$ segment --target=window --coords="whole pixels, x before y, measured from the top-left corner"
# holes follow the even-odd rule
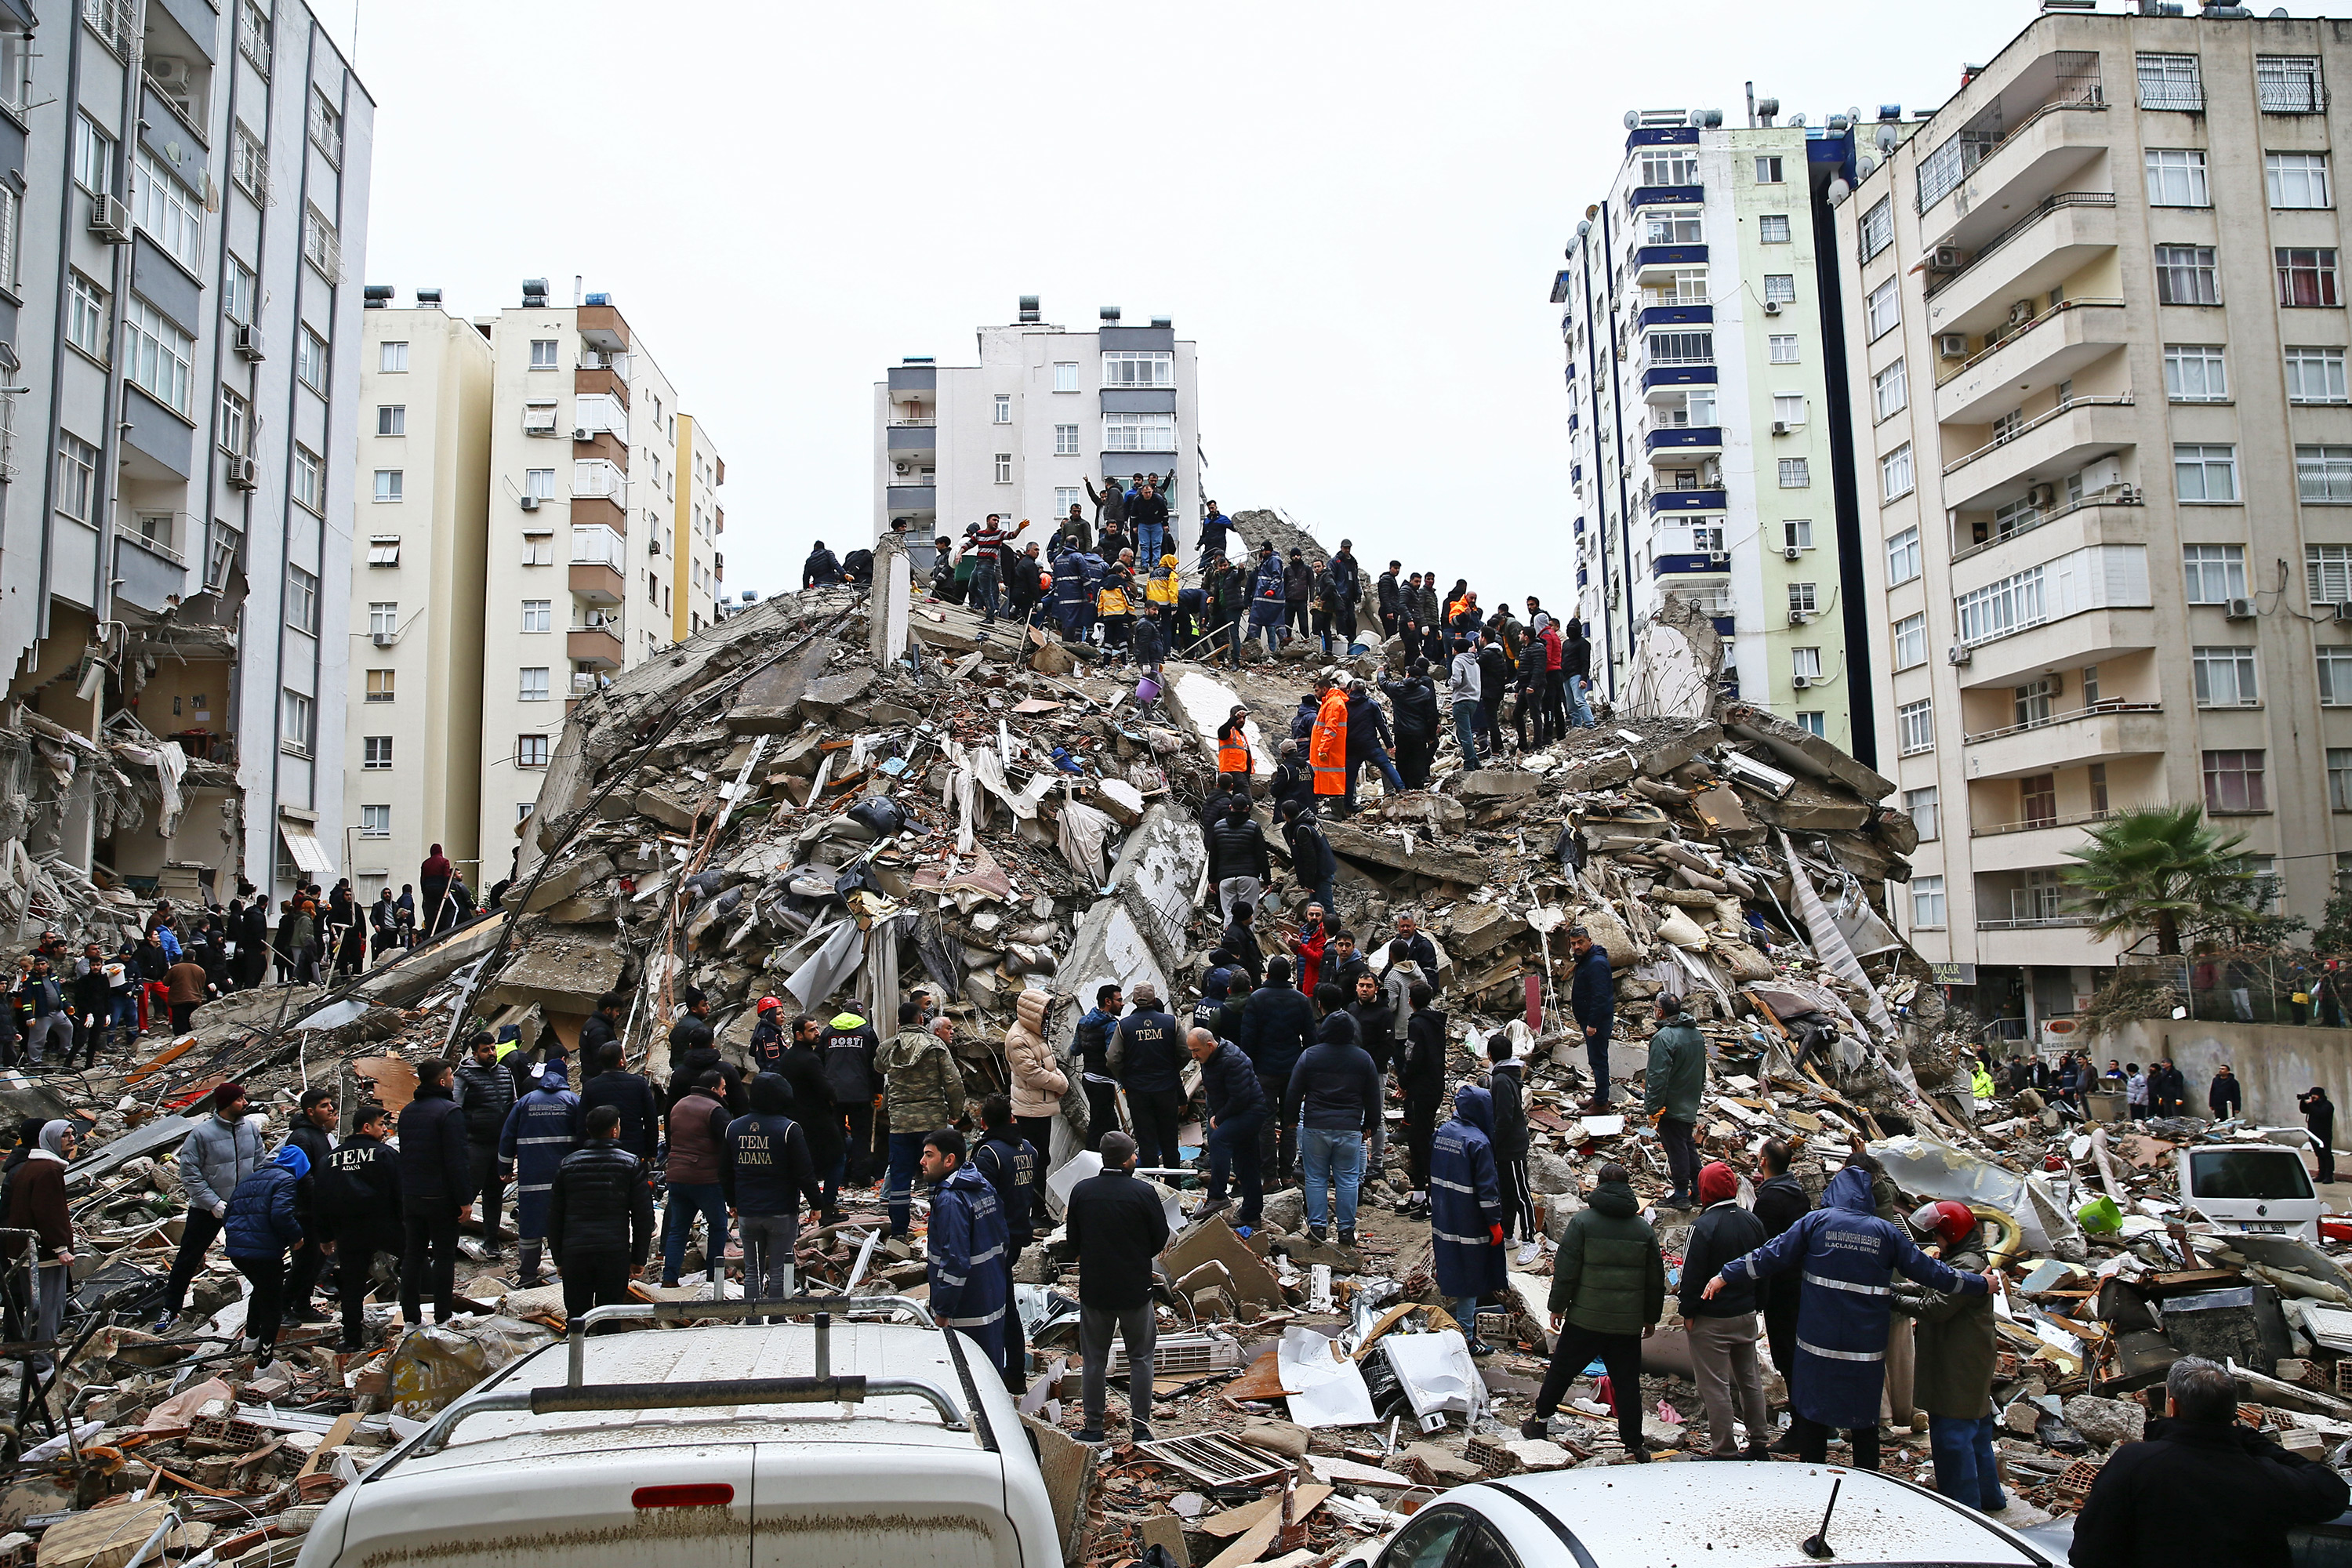
[[[1967,593],[1955,603],[1961,643],[1971,646],[2011,634],[2047,619],[2042,586],[2042,570],[2038,565]]]
[[[2332,206],[2326,154],[2320,153],[2269,153],[2265,154],[2265,181],[2269,205],[2275,209],[2323,209]]]
[[[307,323],[300,326],[298,332],[297,368],[298,376],[303,384],[324,395],[327,384],[329,355],[327,342]]]
[[[1077,425],[1056,425],[1055,428],[1055,456],[1078,455],[1079,451]]]
[[[2284,307],[2334,307],[2339,303],[2336,282],[2336,252],[2334,248],[2279,247],[2274,251],[2280,305]]]
[[[1779,275],[1767,275],[1764,279],[1763,297],[1767,303],[1790,304],[1794,302],[1796,298],[1795,279],[1793,275],[1782,274]]]
[[[1921,612],[1896,621],[1893,628],[1894,668],[1898,670],[1913,668],[1926,663],[1927,658],[1927,642],[1925,615]]]
[[[2174,305],[2210,305],[2219,303],[2215,247],[2209,246],[2158,245],[2153,248],[2159,303]]]
[[[1011,454],[1000,453],[994,455],[993,461],[994,482],[1000,484],[1009,484],[1013,482],[1013,461]]]
[[[1938,875],[1915,877],[1910,883],[1910,892],[1914,929],[1944,929],[1947,923],[1947,905],[1944,877]]]
[[[219,446],[232,455],[244,456],[250,428],[250,413],[248,401],[233,388],[224,384],[220,389],[216,437]]]
[[[238,123],[235,126],[231,167],[234,183],[257,205],[265,205],[268,203],[269,168],[268,153],[264,143]]]
[[[1756,183],[1776,184],[1784,183],[1782,157],[1759,155],[1756,159]]]
[[[552,437],[557,433],[558,404],[552,400],[534,400],[524,403],[522,416],[522,428],[526,435]]]
[[[551,601],[547,599],[526,599],[521,602],[521,632],[528,634],[549,633],[551,629]]]
[[[529,566],[542,566],[553,564],[554,550],[552,531],[548,530],[528,531],[523,535],[522,564]]]
[[[1907,375],[1905,359],[1898,358],[1873,377],[1876,419],[1883,420],[1901,411],[1907,405]]]
[[[268,73],[271,49],[270,39],[270,12],[257,0],[240,0],[238,6],[238,43],[240,49],[260,73],[266,77]]]
[[[560,341],[555,339],[532,339],[530,347],[530,368],[534,371],[560,369]]]
[[[1800,363],[1799,340],[1795,334],[1772,334],[1768,337],[1769,363],[1776,364],[1790,364]]]
[[[1649,246],[1693,246],[1704,243],[1702,214],[1696,208],[1651,211],[1644,218],[1643,244]]]
[[[2265,752],[2260,750],[2206,750],[2201,756],[2206,807],[2209,813],[2266,812]]]
[[[135,154],[140,176],[133,185],[133,212],[136,224],[192,272],[203,273],[203,202],[198,194],[184,184],[143,144]]]
[[[1882,500],[1890,501],[1910,493],[1915,486],[1913,450],[1908,442],[1881,458]]]
[[[2233,445],[2175,444],[2174,461],[2178,499],[2184,502],[2234,502],[2239,500]]]
[[[993,400],[993,423],[1000,425],[1008,425],[1012,423],[1012,399],[1009,394],[996,394]]]
[[[1801,426],[1806,423],[1806,399],[1802,394],[1774,394],[1773,398],[1773,416],[1776,423],[1790,426]]]
[[[2228,395],[2224,353],[2221,345],[2167,344],[2163,352],[2168,398],[2179,402],[2209,402],[2227,400]]]
[[[1174,414],[1106,414],[1103,417],[1103,451],[1171,452],[1176,451],[1177,432]]]
[[[1053,390],[1056,393],[1074,393],[1078,391],[1078,364],[1075,362],[1055,362],[1053,367]]]
[[[233,253],[227,257],[226,277],[223,293],[223,310],[228,320],[241,323],[251,323],[257,288],[256,273]]]
[[[389,837],[392,830],[391,820],[392,806],[388,804],[362,805],[359,837]]]
[[[362,769],[366,771],[389,771],[393,765],[393,736],[364,736]]]
[[[1812,545],[1811,519],[1790,519],[1783,521],[1784,546],[1801,549],[1811,549]]]
[[[2317,57],[2256,56],[2256,71],[2260,110],[2267,113],[2317,113],[2325,110],[2326,100]]]
[[[401,536],[396,534],[374,534],[370,538],[367,563],[370,567],[390,567],[399,565]]]
[[[1789,216],[1783,214],[1765,214],[1759,216],[1759,243],[1763,244],[1787,244],[1790,242],[1790,226]]]
[[[398,627],[398,602],[389,601],[379,601],[369,604],[369,632],[372,637],[396,636]]]
[[[2352,649],[2323,648],[2317,654],[2317,671],[2320,700],[2323,706],[2352,706]]]
[[[320,88],[314,84],[310,103],[309,132],[311,142],[322,152],[330,163],[339,166],[342,153],[341,114],[334,100]]]
[[[2086,770],[2093,814],[2103,818],[2108,814],[2109,806],[2106,763],[2092,763]],[[2095,667],[2086,667],[2085,705],[2095,702],[2095,684],[2090,678],[2095,674]]]
[[[1639,157],[1639,186],[1685,186],[1699,184],[1698,161],[1695,148],[1673,147],[1642,152]]]
[[[131,296],[125,314],[127,365],[126,371],[131,380],[184,417],[195,417],[191,405],[193,339],[138,296]]]
[[[2193,604],[2222,604],[2231,599],[2246,596],[2246,574],[2242,545],[2185,545],[2183,550],[2187,603]]]
[[[2326,771],[2330,808],[2336,812],[2352,811],[2352,748],[2329,748],[2326,752]],[[2339,887],[2343,877],[2339,870]]]
[[[1899,707],[1897,712],[1900,754],[1908,755],[1933,750],[1932,701],[1924,700]]]
[[[108,361],[110,318],[108,292],[78,270],[69,270],[68,338],[72,345],[103,363]]]
[[[1173,353],[1167,351],[1106,351],[1101,353],[1102,385],[1106,387],[1173,387]]]
[[[1791,652],[1791,672],[1793,676],[1811,680],[1819,680],[1822,673],[1821,651],[1818,647],[1792,647]]]
[[[376,434],[380,437],[404,437],[404,405],[379,405]]]
[[[74,180],[84,191],[96,195],[111,195],[115,139],[85,115],[76,117],[73,174]]]
[[[2308,594],[2314,604],[2333,604],[2352,601],[2352,546],[2315,544],[2305,546]]]
[[[2199,110],[2204,108],[2198,57],[2192,54],[2140,53],[2137,58],[2139,108],[2152,110]]]
[[[1806,458],[1784,458],[1778,460],[1779,487],[1782,489],[1808,488],[1810,484],[1809,461]]]
[[[323,514],[323,462],[318,455],[298,442],[295,447],[293,476],[293,499],[309,510]]]
[[[2199,647],[2191,648],[2195,700],[2200,707],[2254,706],[2258,704],[2254,650],[2250,647]]]
[[[2013,721],[2021,726],[2046,724],[2056,710],[2057,681],[2054,678],[2045,677],[2011,689]]]
[[[1054,515],[1056,520],[1066,519],[1073,506],[1083,506],[1083,492],[1079,487],[1055,487],[1054,493]]]
[[[318,627],[318,579],[315,574],[299,566],[289,564],[288,568],[286,621],[289,626],[303,632],[316,634]]]
[[[518,767],[543,768],[549,764],[550,741],[546,733],[521,734],[517,737],[515,759]]]
[[[1923,560],[1920,530],[1914,524],[1885,540],[1888,586],[1893,586],[1916,579],[1921,575]]]
[[[409,343],[404,341],[387,341],[380,343],[379,369],[382,374],[403,374],[408,370]]]
[[[2305,502],[2331,503],[2352,502],[2352,447],[2298,445],[2294,451],[2299,499]]]
[[[281,689],[281,742],[282,748],[302,754],[309,754],[312,736],[312,698],[289,689]]]
[[[1874,341],[1900,324],[1899,281],[1889,279],[1871,291],[1866,300],[1866,327],[1869,339]]]
[[[555,492],[554,484],[555,470],[551,468],[525,469],[524,495],[541,500],[552,500]]]
[[[61,433],[58,461],[58,510],[71,518],[87,522],[95,522],[93,507],[97,495],[96,476],[100,455],[96,447],[70,433]]]
[[[1904,809],[1913,822],[1918,840],[1922,842],[1933,841],[1939,837],[1939,817],[1938,791],[1936,785],[1905,791]]]
[[[403,500],[404,481],[404,469],[379,469],[374,471],[374,500],[380,503],[397,503]]]
[[[1798,710],[1794,716],[1799,726],[1809,733],[1818,738],[1826,738],[1826,714],[1821,710]]]
[[[549,700],[549,668],[545,667],[520,668],[519,682],[519,700],[525,701],[544,701]]]
[[[341,277],[339,239],[333,224],[315,208],[306,210],[303,229],[303,251],[306,260],[331,282],[340,282]]]
[[[1818,610],[1817,584],[1808,582],[1787,584],[1788,606],[1790,613],[1813,614]]]
[[[2204,207],[2210,205],[2206,153],[2201,150],[2168,150],[2147,149],[2145,153],[2148,202],[2153,206]]]
[[[1678,332],[1652,332],[1645,341],[1645,356],[1649,363],[1658,364],[1703,364],[1714,363],[1713,336],[1710,331],[1682,331]]]
[[[2335,347],[2287,347],[2284,355],[2289,401],[2294,404],[2338,404],[2347,402],[2345,349]]]
[[[1883,197],[1865,213],[1859,226],[1858,234],[1861,260],[1865,264],[1890,247],[1893,240],[1893,208],[1891,196]]]

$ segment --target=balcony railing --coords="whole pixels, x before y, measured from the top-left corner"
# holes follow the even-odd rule
[[[1970,827],[1970,837],[1986,837],[2042,829],[2087,826],[2107,820],[2114,813],[2108,809],[2063,816],[2053,816]]]
[[[1990,731],[1964,734],[1963,744],[1974,744],[2084,719],[2113,713],[2160,713],[2163,710],[2159,702],[2105,701],[2056,712],[2036,719]]]
[[[268,34],[260,27],[254,26],[251,12],[248,7],[238,23],[238,45],[242,53],[265,78],[268,75],[271,62],[271,45]]]
[[[2065,505],[2044,511],[2025,514],[2021,519],[2013,520],[1992,539],[1955,552],[1949,559],[1955,564],[2078,510],[2104,505],[2144,505],[2140,493],[2130,486],[2110,486]]]
[[[2325,86],[2315,76],[2275,77],[2264,80],[2258,70],[2258,93],[2260,112],[2274,114],[2316,114],[2326,112],[2328,100]]]
[[[1964,266],[1932,283],[1926,293],[1931,298],[1947,289],[2002,247],[2058,210],[2070,207],[2114,207],[2117,200],[2114,193],[2083,192],[2061,192],[2045,198],[2027,214],[1979,249]]]
[[[2106,107],[2095,53],[2086,52],[2087,68],[2063,74],[2053,96],[2019,121],[1988,136],[1980,129],[1990,115],[1982,115],[1919,163],[1916,209],[1924,216],[1963,182],[1967,174],[1996,154],[2005,145],[2049,114],[2068,110],[2104,110]]]
[[[2124,308],[2126,302],[2119,299],[2085,298],[2067,300],[2032,317],[2003,334],[1990,340],[1982,349],[1962,361],[1949,363],[1948,372],[1937,374],[1937,383],[1938,387],[1975,368],[1990,358],[2037,328],[2060,318],[2067,312],[2088,308]]]
[[[2086,913],[2056,912],[2052,914],[2014,917],[2004,919],[1978,919],[1975,928],[1979,931],[2012,931],[2088,927],[2094,923],[2094,917]]]
[[[2003,433],[1983,446],[1945,465],[1941,471],[1947,478],[1961,468],[2080,408],[2090,406],[2129,406],[2135,403],[2133,394],[2126,394],[2076,396]]]

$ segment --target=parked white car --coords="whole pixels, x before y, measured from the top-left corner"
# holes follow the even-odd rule
[[[2301,1150],[2274,1143],[2233,1142],[2189,1145],[2175,1152],[2180,1200],[2223,1230],[2290,1236],[2315,1245],[2320,1239],[2317,1221],[2326,1209],[2313,1184]]]
[[[466,1568],[739,1568],[792,1564],[796,1568],[1061,1568],[1060,1541],[1032,1443],[1002,1384],[968,1339],[925,1324],[792,1322],[644,1330],[547,1347],[484,1382],[331,1501],[307,1535],[297,1568],[385,1568],[394,1563]]]
[[[1576,1469],[1508,1478],[1445,1491],[1386,1539],[1359,1546],[1334,1568],[1809,1568],[1816,1562],[1967,1568],[2053,1568],[2065,1560],[1974,1510],[1896,1477],[1826,1465],[1694,1461]],[[1824,1529],[1824,1511],[1830,1558],[1810,1558],[1804,1542]]]

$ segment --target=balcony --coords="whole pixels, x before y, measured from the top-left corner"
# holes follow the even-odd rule
[[[1979,243],[2020,213],[2071,182],[2105,152],[2112,128],[2102,99],[2080,97],[2045,103],[2003,131],[2000,140],[1961,172],[1955,186],[1960,195],[1946,216],[1948,225],[1935,242]],[[1921,162],[1922,195],[1933,190],[1937,180],[1933,156]],[[2095,79],[2084,89],[2093,96],[2101,92]],[[1931,209],[1943,198],[1926,203]]]
[[[1675,271],[1681,268],[1706,266],[1708,260],[1708,247],[1704,244],[1691,245],[1654,245],[1635,247],[1633,256],[1634,280],[1643,286],[1652,286],[1670,280]]]
[[[1682,512],[1722,511],[1727,509],[1727,492],[1721,488],[1709,489],[1667,489],[1655,490],[1649,499],[1648,510],[1652,516]]]
[[[143,538],[136,532],[118,531],[115,537],[113,596],[116,601],[158,616],[166,612],[186,587],[187,569],[184,560],[167,545]]]
[[[901,394],[930,394],[936,390],[936,364],[925,363],[905,363],[889,367],[887,373],[887,388],[896,401]]]
[[[2008,533],[1956,552],[1952,557],[1951,592],[1961,595],[2032,565],[2093,544],[2147,544],[2149,525],[2147,509],[2136,501],[2126,503],[2116,493],[2104,492],[2084,500],[2013,523]]]
[[[626,378],[608,366],[583,364],[574,369],[574,393],[581,395],[608,395],[616,398],[625,410],[628,405],[629,389]]]
[[[2117,246],[2114,193],[2069,191],[2053,194],[1975,251],[1958,269],[1940,275],[1929,289],[1931,331],[1980,334],[2000,325],[2013,300],[2045,293]]]
[[[2033,317],[1962,362],[1939,362],[1936,415],[1939,423],[1966,425],[1988,423],[2002,412],[2074,375],[2079,369],[2124,347],[2129,340],[2124,302],[2119,300],[2071,299]]]
[[[2017,631],[1973,647],[1969,662],[1957,670],[1959,685],[1966,689],[2011,687],[2033,679],[2050,669],[2101,663],[2118,655],[2147,651],[2158,646],[2154,610],[2144,606],[2089,608],[2052,616]],[[2042,770],[2028,766],[2024,772],[2042,771],[2060,763],[2045,758]]]
[[[2024,496],[2034,483],[2058,480],[2083,468],[2094,458],[2136,446],[2138,430],[2131,393],[2078,396],[1944,464],[1944,504],[1949,509],[1985,508]]]
[[[1969,829],[1971,865],[1977,872],[2018,871],[2065,862],[2066,852],[2084,842],[2086,829],[2110,818],[2112,811],[2095,811],[2067,816],[1975,826]]]
[[[936,460],[938,444],[935,422],[926,421],[919,423],[894,423],[887,427],[886,434],[887,454],[893,461],[930,463]]]
[[[1700,184],[1682,185],[1643,185],[1633,187],[1628,197],[1629,208],[1634,210],[1652,205],[1699,205],[1705,200],[1705,187]]]
[[[1654,563],[1653,571],[1656,576],[1725,575],[1730,572],[1730,557],[1725,551],[1660,555]]]
[[[886,507],[889,517],[928,518],[936,515],[936,486],[929,484],[919,485],[892,485],[886,488]]]
[[[1638,325],[1643,329],[1677,326],[1711,325],[1715,319],[1714,307],[1704,303],[1670,303],[1642,306],[1638,312]]]
[[[603,459],[625,474],[629,452],[625,434],[602,429],[589,430],[587,440],[580,440],[574,431],[572,456],[576,460]]]
[[[629,327],[616,308],[605,303],[590,303],[580,307],[576,312],[576,328],[588,347],[601,353],[628,353],[631,348]]]
[[[1978,922],[1974,947],[1975,960],[1979,965],[2080,967],[2107,968],[2115,963],[2120,940],[2101,941],[2091,933],[2088,917],[2058,912],[2045,920],[2006,916],[2011,907],[2005,900],[1998,905],[1983,904],[1989,917]]]
[[[2161,754],[2168,749],[2162,704],[2114,701],[2053,713],[2047,718],[1966,735],[1966,772],[1970,780],[2021,777],[2126,757]]]
[[[1717,383],[1717,367],[1711,361],[1705,363],[1654,363],[1644,365],[1640,373],[1645,401],[1657,405],[1672,403],[1690,386],[1712,386]]]
[[[1722,432],[1719,426],[1673,426],[1654,428],[1647,433],[1643,442],[1653,466],[1687,466],[1693,459],[1719,456],[1722,448]]]
[[[607,624],[572,626],[567,633],[567,657],[576,664],[587,664],[601,669],[618,669],[623,663],[624,647],[616,621]]]
[[[607,605],[620,603],[625,593],[626,584],[622,573],[613,565],[598,561],[583,561],[575,559],[569,565],[569,588],[576,598],[592,605]]]

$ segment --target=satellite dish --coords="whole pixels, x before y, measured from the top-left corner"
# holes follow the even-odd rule
[[[1638,128],[1640,121],[1640,115],[1638,110],[1628,110],[1622,119],[1622,124],[1626,129],[1631,130]]]
[[[1891,153],[1897,144],[1900,135],[1892,124],[1880,124],[1874,139],[1877,146],[1882,153]]]
[[[1591,224],[1589,218],[1579,222],[1577,229],[1577,236],[1580,239],[1590,233]]]
[[[1878,160],[1867,154],[1862,154],[1857,161],[1857,171],[1863,177],[1867,178],[1878,165]]]
[[[1840,177],[1832,180],[1827,190],[1827,197],[1832,206],[1841,205],[1851,196],[1852,188],[1843,178]]]
[[[1801,112],[1790,116],[1788,122],[1790,126],[1796,128],[1803,128],[1807,123],[1805,115]]]
[[[1849,123],[1859,123],[1863,118],[1858,105],[1850,107],[1847,115]]]

